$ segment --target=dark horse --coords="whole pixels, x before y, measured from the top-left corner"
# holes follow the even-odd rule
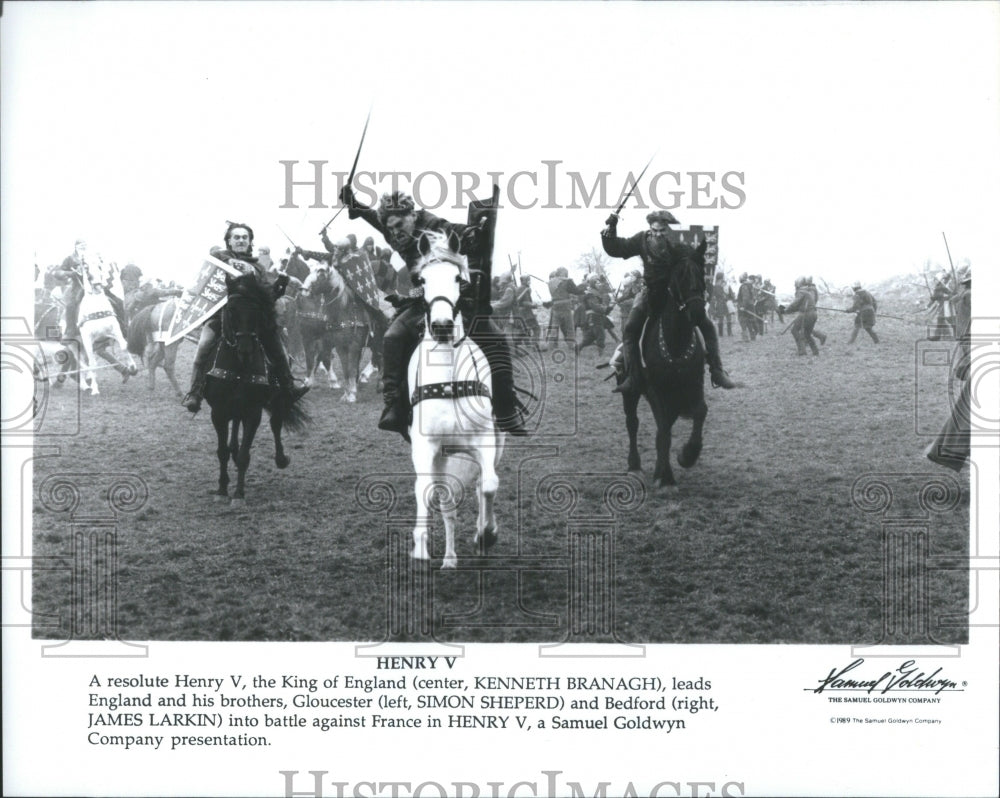
[[[676,484],[670,464],[671,430],[678,416],[693,420],[691,435],[678,457],[678,464],[688,469],[696,463],[702,449],[702,430],[707,411],[704,395],[705,349],[691,316],[689,305],[704,301],[704,261],[705,241],[696,249],[683,245],[675,245],[676,259],[673,266],[673,279],[663,289],[652,291],[649,298],[650,315],[639,342],[642,359],[640,384],[636,390],[622,394],[629,441],[628,468],[632,471],[641,470],[641,464],[636,442],[638,427],[637,406],[641,395],[645,395],[657,424],[656,444],[657,460],[653,477],[654,485],[665,486]]]
[[[261,338],[276,325],[274,299],[270,289],[259,285],[255,276],[226,277],[228,300],[221,312],[221,331],[215,353],[213,366],[207,376],[204,396],[212,410],[211,417],[218,437],[219,484],[216,496],[228,497],[228,461],[231,456],[237,468],[237,481],[233,501],[244,500],[245,475],[250,462],[250,450],[265,408],[270,414],[270,423],[275,443],[275,463],[280,470],[286,468],[290,461],[284,452],[281,439],[282,427],[299,430],[308,419],[300,407],[287,401],[284,394],[278,391],[272,369],[265,356]]]

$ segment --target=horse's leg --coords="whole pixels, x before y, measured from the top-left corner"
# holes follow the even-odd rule
[[[413,533],[414,546],[411,555],[414,560],[430,560],[428,545],[430,532],[429,504],[433,482],[432,465],[435,459],[434,447],[419,434],[413,436],[411,455],[416,475],[414,487],[416,504],[416,518]]]
[[[634,472],[641,472],[641,461],[637,445],[637,435],[639,424],[637,409],[640,397],[638,390],[622,394],[623,407],[625,415],[625,420],[629,443],[628,458],[628,470]]]
[[[90,336],[81,331],[81,338],[83,343],[84,351],[87,363],[81,372],[88,383],[91,395],[99,395],[99,390],[96,378],[95,359],[96,358],[93,342]]]
[[[457,567],[457,555],[455,547],[455,533],[457,522],[457,502],[458,496],[453,494],[450,488],[453,482],[447,481],[441,483],[443,490],[438,491],[440,502],[440,508],[445,530],[445,552],[441,569],[452,569]],[[439,452],[433,459],[431,470],[435,477],[439,477],[447,473],[447,466],[446,457]]]
[[[144,353],[144,358],[148,372],[148,390],[151,392],[155,391],[155,370],[160,364],[162,357],[161,344],[154,341],[147,341]]]
[[[494,504],[499,482],[496,471],[497,439],[493,433],[485,433],[475,442],[474,447],[480,471],[478,495],[479,503],[479,511],[476,536],[474,541],[483,553],[487,551],[498,541],[498,527],[495,515]]]
[[[243,434],[236,460],[237,472],[237,485],[234,491],[233,501],[244,501],[245,478],[251,459],[251,448],[262,417],[262,409],[259,405],[249,410],[243,419]]]
[[[116,323],[112,328],[113,336],[119,347],[119,351],[123,357],[124,363],[120,360],[117,362],[127,368],[127,376],[123,373],[123,381],[127,381],[128,376],[133,376],[137,374],[138,370],[132,355],[128,350],[126,341],[120,325]]]
[[[647,397],[655,418],[657,427],[656,438],[657,458],[653,477],[654,485],[664,486],[676,484],[670,463],[669,457],[671,445],[671,429],[677,415],[668,409],[654,386],[650,386],[646,393]]]
[[[342,387],[333,366],[333,359],[335,352],[335,348],[333,338],[328,343],[324,341],[323,358],[324,364],[328,373],[329,386],[331,389],[338,390]]]
[[[341,400],[350,403],[356,402],[357,386],[357,376],[360,358],[360,351],[355,351],[353,340],[338,348],[337,352],[344,370],[345,391]]]
[[[175,374],[175,365],[180,342],[175,343],[164,347],[164,351],[163,368],[172,387],[178,397],[182,397],[183,393],[177,382]]]
[[[270,418],[270,423],[275,445],[275,464],[280,469],[284,469],[290,464],[290,458],[285,455],[281,435],[284,420],[281,412],[280,410],[273,412]]]
[[[693,424],[691,434],[678,456],[678,463],[684,468],[691,468],[699,458],[703,443],[702,435],[704,422],[707,415],[707,406],[702,397],[692,414]]]
[[[228,498],[228,486],[229,482],[228,469],[228,462],[230,454],[228,442],[229,425],[227,420],[222,413],[213,408],[212,415],[212,422],[217,434],[217,455],[219,463],[219,474],[218,487],[215,496]]]
[[[306,374],[304,380],[305,386],[311,386],[317,363],[315,340],[310,333],[303,335],[303,345],[306,367]]]

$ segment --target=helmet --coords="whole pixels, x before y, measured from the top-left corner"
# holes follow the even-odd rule
[[[725,277],[726,276],[722,273],[720,272],[716,274],[715,281],[718,282],[724,281]]]
[[[806,284],[806,277],[801,277],[796,278],[794,282],[794,287],[797,289],[801,287]]]
[[[852,286],[852,290],[856,291],[861,290],[862,286],[863,285],[859,282],[861,281],[856,281]]]
[[[744,282],[748,279],[748,275],[745,271],[743,274],[742,272],[739,278],[740,282]]]
[[[805,284],[808,285],[813,285],[814,283],[812,275],[805,277]]]

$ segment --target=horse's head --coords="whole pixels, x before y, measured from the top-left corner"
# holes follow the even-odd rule
[[[274,302],[268,290],[259,284],[255,275],[248,273],[237,277],[227,276],[226,280],[228,299],[223,311],[222,324],[223,337],[226,343],[236,351],[238,360],[243,368],[248,371],[253,367],[256,355],[260,350],[262,337],[268,326],[276,324]]]
[[[418,247],[422,257],[418,264],[417,283],[423,287],[426,310],[427,332],[438,342],[449,342],[455,338],[456,322],[461,326],[461,318],[458,311],[458,304],[461,282],[469,278],[467,260],[459,251],[459,240],[455,234],[448,235],[436,232],[423,232],[418,242]]]

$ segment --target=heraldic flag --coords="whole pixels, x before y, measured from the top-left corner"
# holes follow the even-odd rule
[[[373,270],[368,259],[359,253],[354,253],[341,262],[335,262],[334,266],[343,279],[345,283],[368,308],[371,316],[373,324],[386,326],[388,322],[379,305],[379,296]]]
[[[180,339],[203,323],[224,305],[227,299],[226,275],[239,276],[240,272],[231,266],[209,255],[203,260],[193,284],[185,290],[177,303],[165,344],[169,345]]]

